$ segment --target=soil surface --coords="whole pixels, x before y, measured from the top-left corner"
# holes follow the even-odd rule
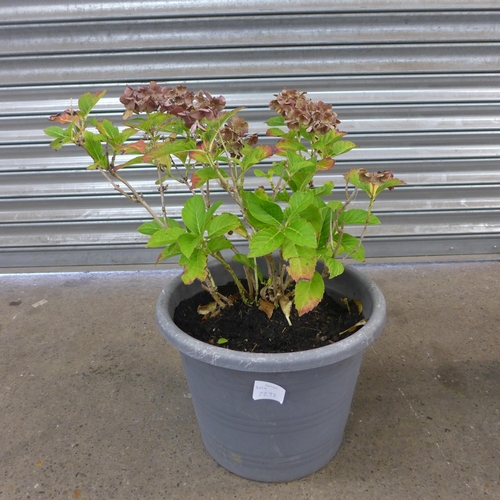
[[[280,309],[276,309],[269,320],[266,314],[255,306],[249,306],[237,300],[232,307],[226,307],[213,317],[204,317],[197,312],[198,307],[214,302],[208,292],[202,292],[181,302],[175,311],[174,321],[179,328],[196,339],[228,349],[260,353],[281,353],[307,350],[331,344],[352,335],[359,327],[351,328],[363,319],[354,302],[348,309],[342,306],[326,295],[316,309],[300,317],[294,309],[291,315],[291,327]],[[228,296],[236,291],[234,283],[219,287],[221,293]]]

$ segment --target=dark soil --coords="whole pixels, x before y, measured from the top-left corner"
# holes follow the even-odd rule
[[[326,295],[316,309],[300,317],[294,309],[291,315],[292,326],[289,326],[284,315],[280,309],[276,309],[271,318],[254,306],[249,306],[240,301],[235,302],[232,307],[226,307],[214,317],[205,318],[197,312],[198,306],[207,304],[213,301],[208,292],[202,292],[181,302],[174,313],[174,321],[179,328],[196,339],[228,349],[260,353],[281,353],[307,350],[331,344],[352,335],[358,328],[345,332],[363,318],[354,304],[348,309],[343,307]],[[219,287],[220,292],[228,296],[236,291],[234,283]]]

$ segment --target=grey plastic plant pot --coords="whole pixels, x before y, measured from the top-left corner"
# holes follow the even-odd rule
[[[324,466],[334,457],[342,442],[364,350],[381,334],[385,321],[385,299],[375,283],[354,268],[347,267],[342,275],[326,282],[327,294],[361,300],[367,323],[359,331],[343,340],[326,347],[293,353],[265,354],[233,351],[199,341],[179,329],[173,322],[174,311],[179,302],[201,290],[197,285],[185,286],[179,277],[171,281],[161,294],[157,306],[157,320],[160,330],[168,342],[180,351],[185,373],[204,444],[213,458],[226,469],[248,479],[270,482],[282,482],[298,479],[314,472]],[[222,267],[213,266],[215,281],[222,283],[229,281]],[[282,403],[277,399],[276,388],[268,384],[275,384],[285,391]]]

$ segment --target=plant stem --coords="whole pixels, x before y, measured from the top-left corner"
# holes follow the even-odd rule
[[[230,275],[234,281],[243,300],[246,304],[248,301],[248,293],[243,286],[243,285],[233,269],[226,261],[220,253],[216,252],[217,253],[211,254],[216,260],[222,264],[222,265]]]

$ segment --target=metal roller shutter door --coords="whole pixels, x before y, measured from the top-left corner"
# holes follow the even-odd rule
[[[154,79],[163,84],[186,83],[193,91],[201,88],[226,96],[230,107],[243,105],[252,130],[263,131],[262,121],[268,116],[267,103],[282,87],[297,88],[334,105],[344,129],[360,147],[339,159],[334,172],[325,174],[342,189],[341,173],[355,166],[372,170],[391,169],[409,184],[385,195],[376,208],[383,225],[372,229],[366,243],[368,257],[395,257],[500,254],[500,8],[496,1],[422,0],[409,12],[402,2],[390,0],[291,1],[277,5],[261,0],[81,2],[19,0],[11,7],[0,8],[0,268],[51,266],[138,264],[154,262],[157,252],[143,250],[144,240],[135,230],[148,214],[116,195],[98,173],[85,171],[86,159],[75,147],[52,152],[42,131],[48,124],[47,116],[70,106],[82,92],[110,89],[99,111],[119,120],[122,109],[117,99],[126,84],[144,84]],[[131,167],[128,177],[138,183],[147,196],[155,194],[146,169]],[[179,215],[186,194],[176,188],[170,198],[170,214]]]

